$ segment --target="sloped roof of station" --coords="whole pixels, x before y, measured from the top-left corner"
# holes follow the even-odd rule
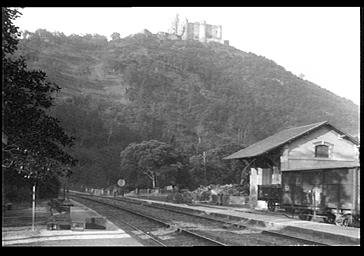
[[[305,134],[325,125],[330,125],[334,130],[338,132],[351,141],[356,144],[359,143],[355,139],[339,130],[331,125],[326,121],[323,122],[315,123],[303,126],[286,129],[253,144],[222,159],[225,160],[232,159],[247,158],[257,156],[272,150],[285,144]]]

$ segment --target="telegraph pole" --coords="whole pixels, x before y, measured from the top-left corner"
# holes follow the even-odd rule
[[[35,201],[36,197],[35,194],[36,188],[36,184],[35,181],[33,185],[32,202],[32,231],[36,230],[35,229]]]
[[[205,185],[207,185],[207,181],[206,168],[206,151],[203,151],[203,158],[204,172],[204,179]]]

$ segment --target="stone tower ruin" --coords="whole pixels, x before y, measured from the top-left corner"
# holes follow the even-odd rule
[[[207,24],[206,21],[196,22],[189,22],[186,17],[180,21],[177,15],[177,19],[178,24],[175,23],[175,27],[173,32],[177,35],[183,40],[196,40],[204,43],[208,42],[213,41],[221,43],[225,43],[222,39],[222,25],[215,25]]]

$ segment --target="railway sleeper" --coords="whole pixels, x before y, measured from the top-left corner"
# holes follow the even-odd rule
[[[135,214],[146,217],[151,220],[158,222],[168,228],[174,229],[175,231],[176,232],[181,233],[185,233],[187,234],[203,240],[206,240],[213,244],[218,245],[226,246],[227,244],[218,240],[215,238],[208,237],[208,236],[197,233],[187,228],[183,227],[183,228],[173,223],[169,223],[168,221],[157,219],[153,217],[144,215],[144,214],[139,212],[128,209],[124,209],[127,211],[133,212]],[[88,199],[102,203],[112,205],[119,208],[119,206],[122,210],[123,208],[115,202],[110,203],[111,200],[106,199],[108,198],[103,198],[99,197],[96,199],[92,199],[88,197],[83,197],[87,199]],[[148,235],[152,235],[152,232],[147,232]]]
[[[159,220],[152,217],[152,218],[149,219],[153,219],[158,220],[158,222],[162,222],[169,228],[173,229],[175,231],[173,232],[185,233],[196,236],[196,237],[200,237],[201,239],[210,240],[211,243],[213,243],[221,245],[229,245],[217,237],[211,238],[208,236],[200,234],[200,230],[189,229],[184,227],[183,228],[178,225],[171,223],[166,222],[168,221],[163,220]],[[84,198],[89,199],[96,201],[102,202],[106,204],[113,205],[116,207],[121,208],[121,206],[117,204],[117,202],[113,200],[106,198],[99,197],[95,200],[88,197]],[[237,222],[231,222],[229,223],[225,223],[225,227],[228,228],[236,227],[243,228],[248,228],[245,224]],[[285,237],[293,239],[302,240],[302,239],[288,235],[280,234],[275,234]],[[130,211],[139,215],[143,215],[145,214],[135,212],[135,211],[129,209],[126,211]],[[264,232],[263,230],[259,230],[263,233],[272,233],[270,232]],[[149,216],[145,216],[147,217],[149,218]]]

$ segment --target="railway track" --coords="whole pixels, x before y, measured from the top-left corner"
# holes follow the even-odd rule
[[[214,217],[213,217],[206,215],[203,216],[198,214],[193,213],[175,209],[176,208],[167,208],[163,206],[148,204],[141,202],[136,202],[135,200],[131,200],[127,198],[115,198],[114,200],[127,202],[130,203],[137,204],[149,207],[155,208],[162,209],[191,216],[196,218],[212,220],[212,221],[219,222],[224,225],[228,225],[233,226],[239,228],[247,228],[247,226],[242,224],[239,222],[230,221],[225,219],[221,219]],[[316,245],[327,246],[327,244],[302,238],[296,237],[292,235],[289,235],[281,233],[277,231],[273,231],[263,230],[262,233],[265,234],[281,238],[294,240],[298,242],[304,243],[307,245]]]
[[[298,237],[291,235],[284,234],[277,231],[273,231],[263,230],[262,233],[265,234],[282,238],[287,239],[294,240],[301,243],[303,242],[307,245],[312,245],[327,246],[327,244]],[[240,228],[247,228],[247,226],[242,224],[239,222],[235,222],[223,219],[219,219],[214,217],[208,216],[202,216],[200,215],[187,212],[178,210],[176,209],[170,208],[167,210],[176,212],[181,213],[199,218],[208,219],[218,222],[220,222],[225,225],[231,225]],[[150,207],[162,208],[164,208],[159,206],[155,205],[150,205]]]
[[[72,197],[80,198],[111,208],[117,209],[119,215],[114,215],[117,219],[118,224],[122,223],[124,227],[127,226],[131,228],[130,231],[134,234],[138,234],[137,237],[144,237],[141,239],[145,240],[148,239],[149,241],[148,245],[161,246],[174,246],[178,245],[199,246],[227,246],[227,244],[187,229],[173,225],[167,221],[147,215],[143,213],[110,203],[110,202],[101,201],[96,198],[86,197],[88,196],[73,195]],[[170,234],[173,234],[173,240],[170,235],[168,240],[155,234],[159,229],[159,231],[163,230]],[[124,214],[120,215],[120,211],[129,214],[130,218]],[[113,213],[108,212],[108,216],[113,215]],[[135,219],[136,215],[138,219]],[[122,218],[127,219],[126,221]]]
[[[82,197],[99,202],[103,201],[104,204],[111,205],[124,211],[129,211],[129,213],[138,214],[146,218],[155,219],[154,222],[164,223],[165,227],[170,228],[174,228],[177,232],[192,236],[198,237],[202,240],[208,241],[209,245],[218,245],[222,246],[233,245],[314,245],[327,245],[327,244],[280,233],[277,231],[255,230],[240,223],[216,217],[201,215],[176,209],[175,208],[153,205],[141,202],[135,202],[135,200],[123,198],[111,198],[100,196],[83,195]],[[165,220],[151,216],[152,214],[155,216],[162,216],[168,214],[169,220],[173,219],[176,222],[181,219],[185,221],[187,216],[189,222],[194,222],[197,226],[191,228],[191,225],[187,228]],[[202,223],[209,227],[208,229],[199,227],[198,223]],[[140,208],[135,208],[136,204]]]

